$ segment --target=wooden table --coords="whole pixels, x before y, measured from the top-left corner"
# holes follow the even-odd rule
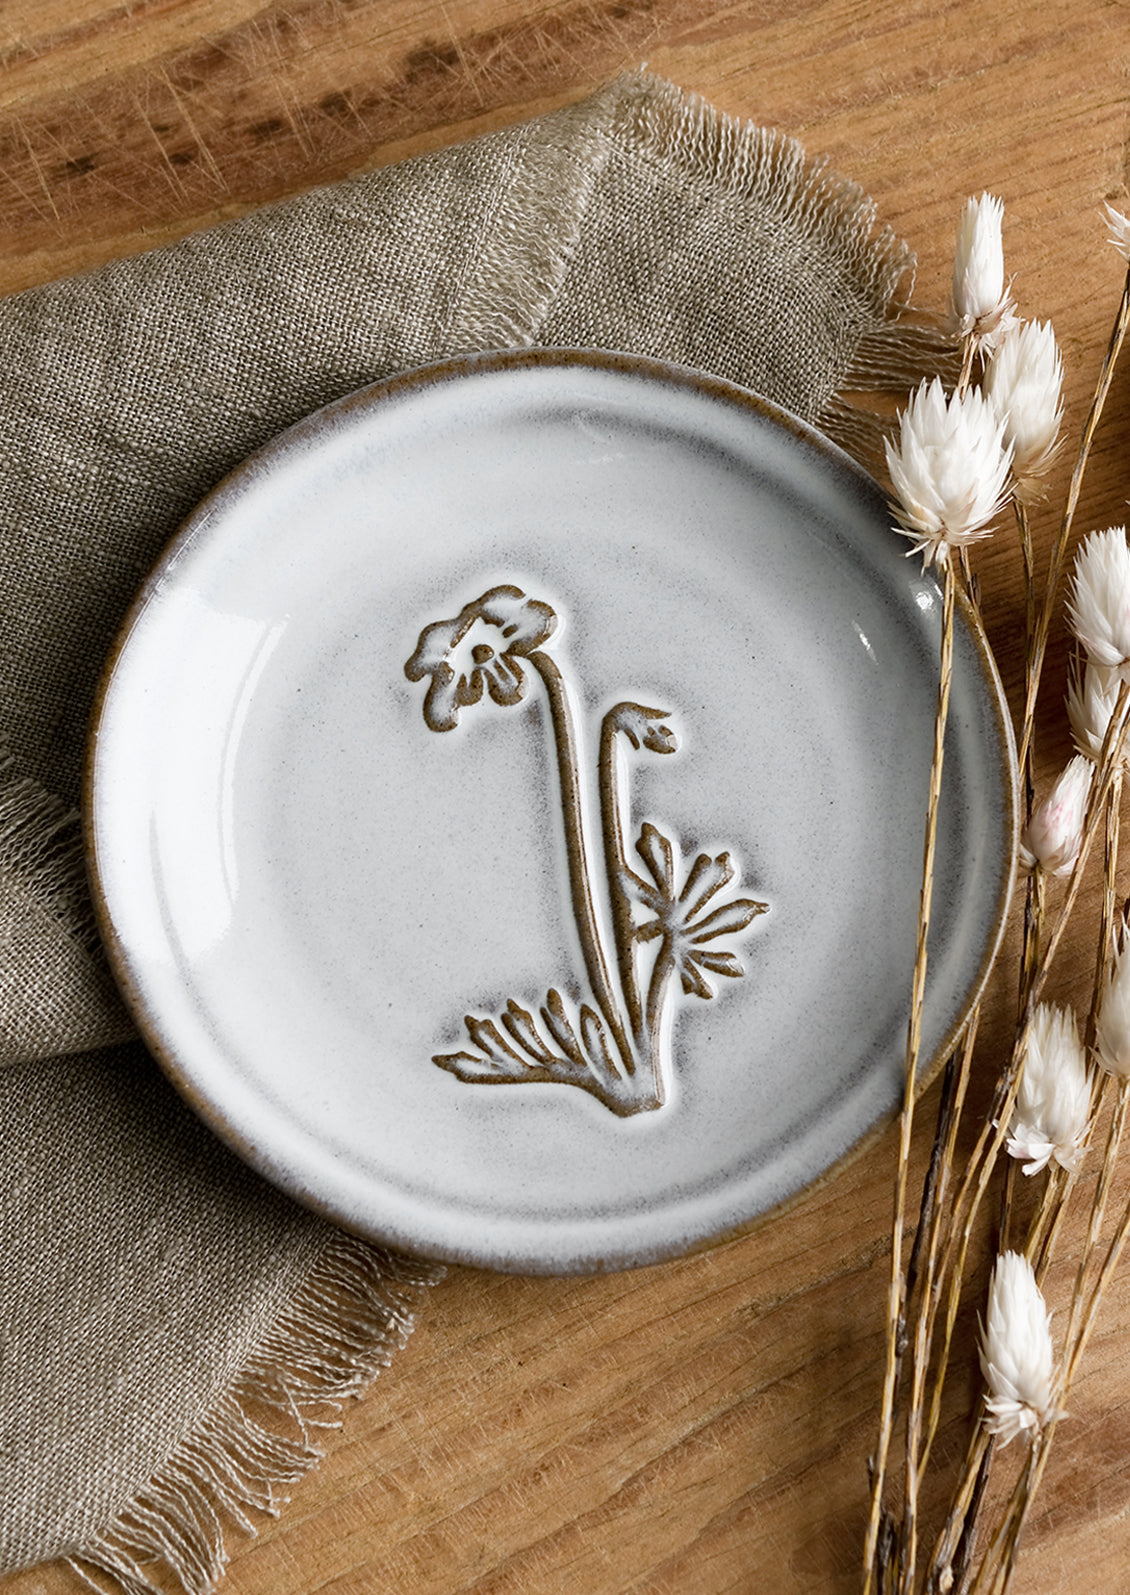
[[[873,193],[884,218],[919,251],[918,302],[944,305],[956,217],[966,195],[988,189],[1006,198],[1009,263],[1026,314],[1053,318],[1066,356],[1069,424],[1077,432],[1121,286],[1120,263],[1103,240],[1100,201],[1126,202],[1130,12],[1115,0],[921,0],[523,0],[7,0],[0,12],[0,290],[9,291],[159,243],[272,198],[567,103],[623,67],[647,64],[733,113],[782,127]],[[878,1393],[894,1135],[756,1234],[696,1257],[629,1276],[560,1281],[494,1277],[456,1268],[434,1292],[408,1349],[355,1410],[279,1521],[237,1552],[226,1586],[235,1595],[334,1595],[663,1591],[668,1595],[855,1590]],[[1130,1273],[1116,1285],[1064,1426],[1015,1589],[1070,1594],[1130,1586]],[[1125,519],[1130,364],[1117,379],[1079,525]],[[981,565],[989,626],[1015,699],[1019,669],[1020,575],[1013,540],[1004,535]],[[76,1580],[60,1566],[0,1579],[0,1595],[66,1595]],[[976,1388],[972,1368],[952,1397],[941,1451],[952,1459]],[[1083,1001],[1091,952],[1085,937],[1063,959],[1059,988]],[[1002,992],[986,1016],[986,1058],[1006,1043],[1010,999]],[[1063,688],[1065,649],[1058,631],[1049,672],[1049,704]],[[1066,735],[1045,739],[1045,771],[1063,760]]]

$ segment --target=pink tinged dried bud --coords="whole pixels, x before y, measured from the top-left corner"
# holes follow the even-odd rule
[[[990,1283],[988,1307],[981,1335],[980,1360],[986,1383],[986,1428],[1005,1445],[1021,1435],[1033,1436],[1048,1423],[1061,1415],[1054,1406],[1055,1364],[1047,1309],[1029,1261],[1019,1253],[1005,1252],[997,1257]]]
[[[1076,754],[1061,773],[1047,797],[1036,808],[1020,840],[1020,861],[1026,869],[1033,870],[1038,867],[1055,876],[1067,875],[1074,868],[1082,843],[1084,823],[1094,766],[1088,758]]]
[[[1042,481],[1057,454],[1062,411],[1063,364],[1050,324],[1029,322],[1016,327],[999,345],[985,369],[984,387],[997,414],[1004,420],[1004,439],[1011,449],[1015,497],[1029,503],[1041,496]]]
[[[1089,662],[1081,668],[1074,666],[1069,681],[1067,695],[1067,710],[1075,744],[1080,753],[1098,763],[1110,721],[1116,709],[1121,679],[1118,672]],[[1130,749],[1123,748],[1123,763],[1130,759]]]
[[[1073,1013],[1043,1003],[1034,1010],[1028,1033],[1019,1088],[1010,1126],[1007,1153],[1023,1162],[1023,1174],[1035,1175],[1053,1160],[1071,1173],[1077,1169],[1084,1154],[1090,1118],[1091,1090],[1087,1074],[1085,1055]]]
[[[1124,260],[1130,263],[1130,220],[1108,202],[1105,206],[1105,215],[1110,241]]]
[[[1002,237],[1003,201],[983,193],[980,198],[967,201],[960,220],[954,261],[952,291],[954,328],[960,337],[974,336],[981,348],[992,349],[1015,325],[1014,304],[1005,285]]]
[[[900,416],[898,443],[886,442],[887,464],[897,499],[892,505],[898,530],[911,539],[915,551],[923,552],[925,564],[944,563],[951,550],[985,536],[1006,495],[1011,454],[1004,442],[1004,425],[987,400],[976,389],[947,399],[940,380],[921,384]]]
[[[1096,1051],[1099,1063],[1103,1070],[1121,1080],[1130,1080],[1130,960],[1125,924],[1120,949],[1116,955],[1103,992],[1096,1028]]]
[[[1107,669],[1120,671],[1124,679],[1130,679],[1130,554],[1124,527],[1119,526],[1089,533],[1077,553],[1067,607],[1071,627],[1090,661]]]

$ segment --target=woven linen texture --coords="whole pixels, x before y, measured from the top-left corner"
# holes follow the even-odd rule
[[[695,365],[752,386],[811,420],[829,419],[863,352],[870,381],[909,360],[889,308],[909,257],[887,233],[874,233],[871,206],[781,137],[730,122],[661,81],[628,76],[579,105],[474,142],[337,185],[74,280],[43,286],[0,305],[0,853],[0,1113],[5,1146],[0,1201],[0,1570],[68,1553],[111,1571],[128,1589],[146,1589],[145,1557],[162,1558],[187,1590],[206,1590],[221,1570],[207,1483],[208,1446],[240,1452],[237,1419],[220,1431],[214,1415],[252,1365],[261,1383],[289,1344],[279,1316],[319,1279],[367,1269],[359,1324],[341,1334],[363,1382],[406,1330],[411,1303],[430,1271],[349,1242],[250,1175],[180,1104],[131,1033],[96,942],[75,831],[85,736],[101,667],[138,585],[181,520],[227,471],[292,422],[369,381],[445,356],[498,346],[571,344],[634,351]],[[278,1459],[255,1469],[239,1463],[242,1498],[261,1502]],[[324,1312],[319,1327],[335,1393],[350,1383]]]

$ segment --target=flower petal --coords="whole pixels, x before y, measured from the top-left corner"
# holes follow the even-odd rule
[[[420,633],[415,651],[403,667],[409,680],[420,681],[426,675],[448,662],[448,657],[466,630],[462,615],[454,620],[443,620],[429,624]]]
[[[695,995],[705,1000],[711,1000],[715,994],[714,989],[704,978],[699,968],[696,956],[692,953],[680,961],[679,970],[684,994]]]
[[[505,654],[500,654],[488,665],[483,666],[481,673],[485,678],[491,699],[497,705],[507,707],[518,703],[525,694],[526,686],[525,672],[517,661]]]
[[[767,911],[767,904],[753,900],[737,899],[732,902],[724,904],[705,917],[696,927],[692,942],[697,946],[723,935],[740,931],[750,924],[755,917]]]
[[[459,716],[458,684],[450,666],[442,662],[433,669],[423,706],[424,719],[430,729],[439,732],[449,731],[457,725]]]
[[[745,972],[744,964],[731,952],[704,951],[695,954],[696,961],[704,968],[714,973],[730,978],[742,978]]]
[[[501,629],[507,653],[525,655],[542,646],[557,628],[557,616],[549,604],[529,598],[520,588],[510,585],[500,585],[483,594],[475,607],[483,620]]]
[[[671,842],[651,822],[645,822],[636,845],[636,850],[644,861],[667,902],[674,901],[674,862]]]

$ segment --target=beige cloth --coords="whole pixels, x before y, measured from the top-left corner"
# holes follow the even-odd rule
[[[220,1572],[222,1529],[247,1506],[269,1505],[312,1459],[312,1447],[290,1414],[361,1386],[407,1331],[412,1305],[432,1271],[347,1238],[263,1185],[196,1124],[131,1035],[93,934],[73,813],[79,800],[83,744],[100,664],[137,586],[182,518],[218,478],[264,441],[317,407],[381,376],[455,353],[507,345],[577,345],[632,350],[699,366],[746,384],[858,444],[868,427],[836,394],[888,380],[903,386],[936,350],[890,323],[889,304],[909,264],[904,248],[874,228],[871,206],[783,139],[728,121],[657,80],[627,77],[580,105],[480,140],[323,190],[77,279],[42,287],[0,304],[0,738],[9,754],[0,771],[0,1107],[0,1570],[60,1555],[112,1572],[129,1590],[150,1589],[146,1559],[157,1558],[192,1592],[208,1588]]]

